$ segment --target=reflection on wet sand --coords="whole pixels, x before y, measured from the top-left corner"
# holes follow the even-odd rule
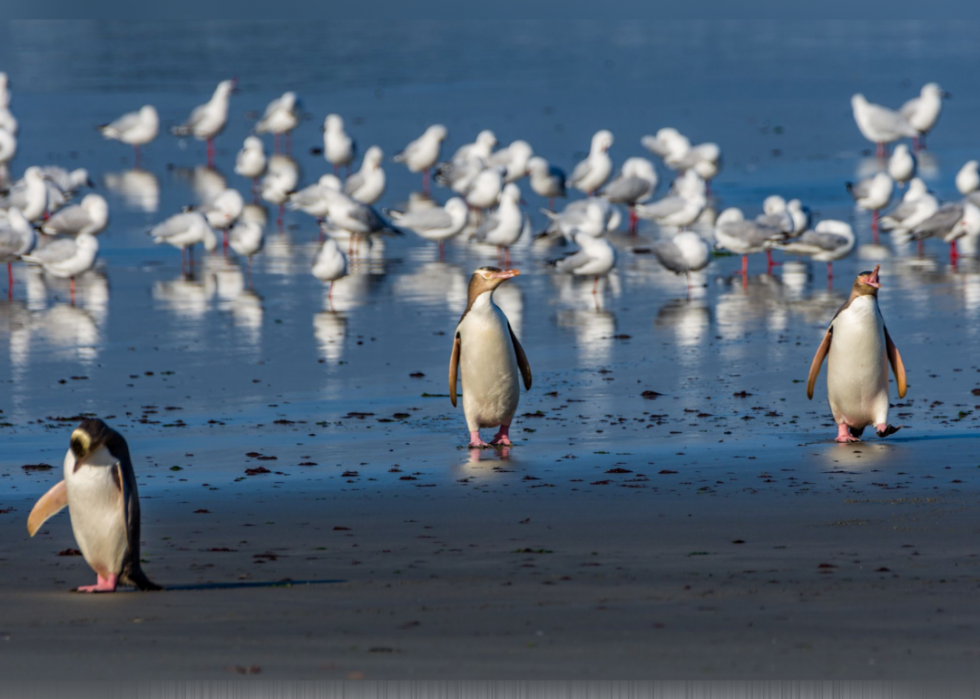
[[[314,335],[321,356],[326,362],[329,367],[335,365],[343,358],[344,348],[344,342],[347,332],[348,319],[346,313],[333,310],[324,310],[314,315],[313,320]]]
[[[121,199],[124,206],[131,210],[154,214],[159,209],[160,191],[159,181],[155,174],[146,170],[132,169],[114,173],[106,173],[103,179],[106,188]]]
[[[394,279],[394,292],[407,302],[438,308],[447,308],[451,314],[462,314],[466,306],[468,284],[471,272],[466,271],[460,266],[444,262],[431,261],[419,263],[411,260],[407,271]]]

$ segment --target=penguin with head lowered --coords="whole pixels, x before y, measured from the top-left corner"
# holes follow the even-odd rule
[[[468,290],[468,305],[455,330],[449,370],[449,391],[453,407],[457,402],[457,376],[461,373],[463,392],[463,407],[470,435],[469,446],[482,448],[493,445],[508,446],[512,444],[509,435],[509,428],[519,402],[521,377],[526,389],[530,390],[532,383],[531,370],[526,356],[505,315],[492,299],[493,292],[501,283],[518,275],[519,270],[504,270],[488,266],[477,269],[472,275]],[[480,428],[500,427],[489,446],[480,438]]]
[[[72,432],[69,449],[64,459],[64,478],[40,499],[30,513],[27,526],[32,537],[45,522],[67,505],[76,541],[86,561],[97,574],[97,584],[77,588],[77,592],[113,592],[119,583],[134,586],[141,590],[157,590],[162,589],[146,577],[140,566],[140,512],[137,486],[127,443],[122,436],[99,419],[86,419]]]
[[[907,389],[905,369],[899,352],[888,332],[878,305],[877,294],[880,287],[879,264],[873,271],[860,273],[855,281],[849,298],[832,320],[814,357],[808,377],[807,396],[812,400],[814,385],[825,357],[828,364],[827,379],[828,399],[838,430],[836,441],[842,443],[857,442],[867,425],[873,425],[879,437],[885,437],[901,429],[888,424],[887,417],[889,405],[889,363],[895,375],[899,397],[904,397]]]

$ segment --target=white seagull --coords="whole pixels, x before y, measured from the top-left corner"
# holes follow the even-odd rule
[[[228,117],[229,99],[236,86],[236,80],[224,80],[218,84],[212,96],[208,102],[195,108],[190,114],[185,123],[171,128],[171,133],[178,136],[192,136],[198,140],[205,140],[207,144],[207,159],[208,167],[213,167],[214,161],[214,139],[225,127]]]
[[[271,101],[267,107],[262,117],[256,125],[255,133],[273,133],[277,145],[280,136],[286,134],[288,139],[290,133],[299,124],[299,116],[297,95],[291,91],[287,91],[282,96]]]
[[[588,157],[577,165],[566,183],[591,196],[607,181],[612,171],[612,161],[607,152],[614,142],[612,133],[607,130],[600,130],[593,136]]]
[[[504,254],[504,267],[510,267],[510,247],[517,243],[523,233],[530,230],[530,219],[520,210],[521,194],[519,187],[513,183],[509,183],[503,189],[498,207],[481,225],[474,234],[473,238],[485,244],[497,246],[498,250],[498,259],[502,250]]]
[[[267,162],[262,141],[258,137],[250,136],[244,140],[243,146],[236,158],[235,173],[252,180],[253,190],[258,186],[258,179],[265,171]]]
[[[28,255],[23,256],[24,261],[40,265],[46,273],[58,278],[66,278],[70,279],[71,302],[74,306],[75,288],[75,278],[94,267],[98,252],[99,246],[97,238],[84,232],[75,238],[64,238],[56,240]]]
[[[889,175],[902,187],[915,176],[917,165],[916,157],[912,153],[906,144],[902,143],[897,145],[888,161],[887,170]]]
[[[109,210],[107,202],[101,195],[92,193],[85,196],[79,204],[66,207],[58,211],[40,225],[40,231],[48,236],[61,235],[70,235],[75,236],[85,234],[96,235],[107,227],[109,216]]]
[[[580,250],[555,262],[555,271],[581,276],[594,276],[593,295],[597,295],[599,279],[611,273],[616,264],[617,253],[615,249],[606,238],[597,238],[585,233],[578,233],[574,239]]]
[[[924,182],[917,177],[912,179],[900,205],[886,215],[882,216],[879,223],[882,230],[904,234],[911,230],[934,214],[939,208],[938,200],[933,194],[929,192]]]
[[[317,254],[311,271],[313,275],[322,282],[329,284],[327,299],[332,298],[333,283],[348,274],[348,258],[340,249],[336,241],[328,237],[324,242]]]
[[[969,201],[958,203],[949,203],[942,206],[931,216],[913,228],[912,235],[916,240],[921,241],[929,237],[941,237],[943,241],[950,245],[950,263],[955,266],[959,257],[956,240],[964,236],[975,237],[980,236],[980,209]]]
[[[444,257],[444,249],[445,241],[459,234],[465,226],[468,218],[468,208],[466,202],[456,196],[447,201],[443,207],[436,207],[406,212],[389,211],[392,221],[401,228],[411,230],[426,240],[437,241],[439,245],[440,258]]]
[[[533,157],[533,150],[527,142],[522,140],[515,140],[508,146],[491,154],[488,160],[488,166],[503,166],[505,170],[504,179],[505,183],[513,183],[527,174],[529,160]]]
[[[825,220],[819,222],[814,229],[805,231],[799,236],[784,243],[777,243],[776,247],[790,254],[806,255],[818,262],[826,262],[828,283],[832,283],[833,275],[833,262],[848,256],[854,247],[856,239],[851,225],[845,222],[836,220]]]
[[[864,137],[868,140],[875,143],[877,147],[877,157],[885,157],[885,144],[891,143],[902,138],[913,138],[918,136],[918,132],[900,113],[880,105],[868,102],[862,93],[854,94],[851,100],[853,114],[858,127]]]
[[[360,169],[346,180],[343,187],[343,192],[355,200],[365,204],[374,204],[379,200],[385,191],[386,183],[386,175],[382,166],[384,154],[381,148],[377,146],[371,146],[365,153]]]
[[[324,158],[333,165],[335,174],[337,173],[340,166],[349,167],[355,156],[355,143],[353,138],[345,132],[343,118],[336,114],[328,114],[325,118],[323,128]]]
[[[446,127],[440,124],[431,125],[419,138],[412,141],[401,151],[394,156],[393,161],[405,164],[409,171],[414,173],[423,172],[423,190],[427,195],[430,190],[430,170],[438,162],[441,152],[441,146],[448,134]]]
[[[5,217],[0,218],[0,264],[6,263],[8,272],[8,298],[12,297],[14,281],[12,269],[12,263],[19,260],[22,256],[30,253],[34,248],[37,240],[35,230],[19,209],[11,208]]]
[[[652,196],[658,184],[658,178],[653,164],[645,158],[633,157],[625,161],[618,176],[603,188],[602,196],[612,203],[626,204],[629,210],[628,232],[633,235],[636,231],[637,218],[634,209],[636,204],[648,201]]]
[[[566,196],[566,177],[564,171],[557,167],[549,164],[544,158],[536,156],[528,160],[528,172],[531,188],[536,194],[549,200],[549,210],[553,210],[555,198]]]
[[[182,271],[186,269],[185,250],[189,254],[191,271],[193,269],[193,246],[202,242],[206,250],[210,252],[216,249],[218,243],[216,235],[201,212],[195,211],[188,211],[172,216],[149,231],[156,244],[167,243],[181,250],[182,260]]]
[[[704,269],[710,263],[711,251],[708,242],[695,232],[686,231],[658,241],[652,245],[652,251],[662,266],[676,274],[684,274],[687,280],[688,289],[690,287],[690,273]]]
[[[845,186],[859,207],[873,212],[872,229],[874,236],[874,244],[878,245],[878,222],[881,210],[890,202],[894,187],[894,182],[888,173],[880,172],[873,176],[855,183],[847,182]]]
[[[135,167],[139,168],[141,156],[140,148],[154,140],[159,133],[159,118],[155,107],[151,105],[145,105],[137,111],[127,113],[110,123],[100,126],[99,130],[105,138],[121,142],[133,146],[135,154]]]
[[[917,149],[925,146],[925,136],[935,125],[941,113],[942,107],[942,99],[953,97],[950,93],[946,92],[936,83],[928,83],[922,87],[919,96],[908,101],[900,108],[900,113],[919,133],[914,138],[913,146]]]

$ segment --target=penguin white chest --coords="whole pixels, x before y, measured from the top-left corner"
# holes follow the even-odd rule
[[[65,477],[70,517],[76,541],[85,559],[96,572],[104,576],[119,573],[128,547],[127,527],[123,493],[116,479],[117,468],[111,455],[104,447],[91,456],[76,470],[74,456],[70,450],[65,458]]]
[[[460,360],[460,371],[462,380],[463,406],[468,426],[471,431],[484,427],[494,427],[510,422],[517,408],[520,393],[519,374],[516,353],[506,317],[500,309],[490,301],[488,293],[478,298],[457,328],[461,343]]]
[[[878,425],[887,422],[888,400],[888,368],[883,320],[874,297],[867,294],[855,299],[834,319],[832,340],[828,356],[828,372],[827,381],[829,402],[836,422],[860,429],[870,424]]]

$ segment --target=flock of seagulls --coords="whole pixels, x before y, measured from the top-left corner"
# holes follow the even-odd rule
[[[220,247],[250,262],[264,247],[265,217],[255,206],[261,201],[278,207],[277,225],[281,228],[286,210],[297,210],[317,219],[322,245],[311,262],[312,273],[327,285],[348,274],[359,241],[410,233],[437,244],[441,258],[450,239],[463,238],[497,248],[499,263],[509,266],[512,248],[523,240],[539,245],[562,243],[573,250],[550,265],[553,271],[593,279],[593,291],[615,269],[620,253],[609,238],[623,223],[620,207],[626,208],[626,233],[635,238],[641,221],[655,222],[662,235],[649,249],[666,269],[690,279],[722,251],[741,256],[743,280],[748,274],[748,256],[764,252],[769,270],[773,269],[773,250],[827,264],[828,284],[833,282],[833,263],[851,254],[859,240],[848,221],[815,221],[801,200],[770,196],[754,218],[733,207],[713,218],[711,184],[723,167],[721,148],[715,143],[695,144],[675,128],[662,128],[639,143],[675,177],[666,193],[656,198],[660,177],[654,161],[638,155],[625,159],[617,173],[610,153],[616,140],[605,128],[594,133],[587,154],[567,175],[519,139],[501,148],[493,131],[483,130],[444,159],[443,146],[449,135],[446,126],[433,124],[391,159],[422,176],[422,191],[397,208],[375,208],[386,192],[385,153],[375,144],[364,150],[358,170],[351,172],[359,151],[340,114],[327,114],[323,121],[323,156],[331,171],[302,188],[299,165],[289,154],[292,133],[302,121],[302,101],[290,90],[269,103],[235,158],[234,172],[251,183],[252,204],[232,187],[212,194],[202,204],[177,212],[149,230],[154,241],[180,249],[183,270],[193,272],[193,248],[200,243],[210,253]],[[845,185],[859,208],[872,212],[873,245],[878,245],[880,228],[902,241],[938,238],[949,244],[952,263],[958,258],[957,239],[980,237],[979,180],[976,160],[966,164],[956,180],[965,200],[941,204],[916,175],[916,153],[939,118],[947,92],[929,82],[920,95],[894,110],[854,94],[851,104],[859,131],[879,148],[881,171],[866,179]],[[90,184],[86,170],[28,166],[21,180],[9,184],[0,202],[0,260],[7,262],[10,288],[13,262],[39,264],[49,275],[73,279],[93,266],[98,253],[97,236],[110,222],[106,200],[94,192],[70,205],[73,195]],[[214,163],[214,139],[225,129],[237,80],[220,81],[210,98],[169,130],[175,136],[206,141],[208,167]],[[98,128],[105,138],[133,146],[138,169],[142,149],[160,134],[160,117],[154,106],[146,105]],[[6,75],[0,73],[0,164],[5,168],[16,151],[17,122],[10,111],[11,94]],[[536,234],[523,204],[522,181],[535,193],[548,201],[546,230]],[[432,180],[451,192],[442,206],[431,198]],[[585,195],[556,212],[554,203],[574,190]],[[903,138],[912,138],[912,148],[901,142],[886,160],[886,147]],[[273,135],[273,152],[267,153],[261,136]],[[900,203],[888,212],[896,191],[905,189]]]

